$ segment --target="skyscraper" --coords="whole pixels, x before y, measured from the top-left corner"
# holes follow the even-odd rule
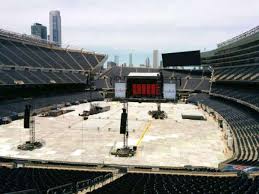
[[[115,55],[114,57],[114,61],[118,67],[119,63],[119,56]]]
[[[150,67],[150,60],[148,56],[145,61],[145,65],[147,69],[148,68]]]
[[[37,23],[33,23],[35,24],[31,25],[31,35],[35,36],[39,38],[47,40],[47,27],[42,25],[43,24]]]
[[[58,43],[61,47],[61,20],[60,11],[54,10],[55,11],[50,11],[49,16],[49,29],[50,41],[52,41]]]
[[[157,50],[153,50],[153,68],[158,68],[159,62],[159,51]]]
[[[129,56],[129,67],[133,67],[132,58],[132,53],[130,53]]]
[[[160,60],[160,67],[162,70],[163,66],[163,62],[164,61]]]
[[[108,61],[107,64],[107,68],[109,69],[116,66],[116,63],[112,61]]]

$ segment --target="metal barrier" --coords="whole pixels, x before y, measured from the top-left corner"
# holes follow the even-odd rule
[[[111,173],[107,174],[104,176],[104,181],[109,179],[110,178],[114,177],[113,176],[113,174]]]
[[[93,179],[89,179],[76,182],[75,189],[77,192],[82,191],[86,189],[90,189],[90,191],[94,190],[98,184],[102,184],[102,187],[105,180],[111,179],[110,181],[112,180],[113,176],[113,173],[110,173],[103,176],[102,175]],[[74,187],[72,183],[68,183],[70,184],[67,184],[51,188],[47,190],[47,194],[60,194],[58,193],[66,194],[70,194],[74,193]],[[28,194],[30,194],[29,192]]]
[[[38,38],[35,37],[30,35],[17,33],[15,32],[7,31],[9,30],[0,29],[0,35],[6,36],[10,38],[14,38],[20,40],[28,41],[42,45],[43,43],[43,45],[47,45],[59,47],[58,43],[57,43],[53,41],[46,40]]]
[[[105,174],[107,175],[97,177],[92,180],[91,181],[91,185],[89,185],[90,191],[91,191],[95,190],[97,185],[101,183],[103,187],[104,181],[105,181],[109,179],[113,180],[112,179],[113,177],[113,173],[108,173],[110,174]]]
[[[103,180],[103,176],[100,176],[95,178],[90,182],[92,183],[90,187],[90,191],[92,191],[92,188],[94,190],[95,189],[97,184],[98,184]]]
[[[27,189],[29,190],[25,190],[13,192],[5,193],[6,194],[37,194],[38,192],[34,189]]]
[[[88,179],[86,180],[79,181],[76,183],[76,187],[77,191],[81,191],[85,189],[88,189],[90,185],[91,181],[92,180]]]
[[[47,190],[47,194],[62,194],[60,193],[65,194],[71,194],[75,193],[73,191],[73,185],[72,183],[68,183],[68,184],[63,185],[51,188]]]

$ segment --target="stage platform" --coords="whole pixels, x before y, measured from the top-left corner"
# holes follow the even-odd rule
[[[181,113],[183,119],[198,120],[206,120],[206,117],[204,113],[198,110],[186,110],[188,111],[183,111],[182,114]]]
[[[129,146],[138,145],[136,156],[129,158],[122,158],[116,157],[110,154],[111,150],[122,146],[123,138],[119,133],[120,123],[120,117],[123,105],[119,102],[97,102],[103,105],[107,105],[112,107],[109,111],[94,115],[89,116],[88,120],[83,120],[79,113],[89,109],[89,103],[72,106],[63,109],[74,109],[75,111],[56,117],[35,117],[36,127],[36,139],[45,141],[45,145],[41,148],[33,151],[26,151],[18,150],[17,146],[29,139],[29,133],[28,129],[23,129],[23,120],[18,120],[6,125],[0,125],[0,156],[29,159],[70,162],[98,163],[103,164],[137,165],[150,166],[167,166],[178,167],[186,165],[200,166],[217,167],[219,163],[227,159],[223,153],[224,145],[221,139],[222,133],[217,127],[217,123],[210,117],[205,121],[182,119],[181,114],[186,111],[199,111],[196,106],[189,104],[162,103],[160,108],[168,114],[168,118],[164,120],[154,120],[148,114],[148,110],[156,110],[157,106],[156,103],[145,103],[129,102]]]

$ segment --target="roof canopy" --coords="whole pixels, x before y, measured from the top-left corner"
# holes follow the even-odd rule
[[[160,76],[160,73],[159,72],[155,73],[157,72],[146,72],[148,73],[142,72],[130,72],[127,77],[129,78],[130,76],[130,78],[133,77],[142,77],[149,78],[147,77],[154,78],[155,77],[156,78]]]

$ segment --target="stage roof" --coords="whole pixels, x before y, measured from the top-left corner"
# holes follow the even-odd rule
[[[157,72],[147,72],[149,73],[141,72],[130,72],[128,75],[128,77],[156,77],[160,76],[160,73],[159,72],[155,73]]]

